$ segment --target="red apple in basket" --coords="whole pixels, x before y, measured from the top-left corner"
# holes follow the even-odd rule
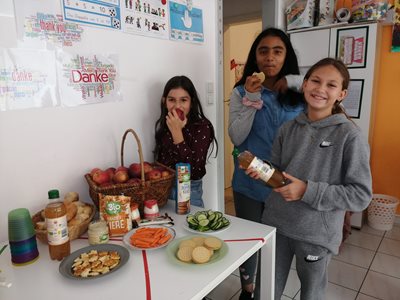
[[[157,169],[154,169],[146,173],[146,180],[151,180],[160,179],[162,175],[161,176],[161,171]]]
[[[111,179],[114,175],[116,170],[114,167],[109,167],[111,168],[108,168],[105,170],[109,175]]]
[[[148,162],[145,161],[143,164],[144,166],[144,172],[145,174],[151,171],[152,169],[153,171],[153,166]]]
[[[162,178],[167,177],[171,174],[170,173],[168,170],[162,170],[161,172],[161,176]]]
[[[97,168],[93,168],[90,172],[91,177],[93,178],[93,175],[97,172],[101,171],[101,169]]]
[[[129,180],[129,176],[127,171],[125,170],[119,169],[121,170],[116,171],[113,177],[112,178],[113,182],[118,183],[124,183],[128,181]]]
[[[128,171],[131,178],[137,178],[141,177],[141,167],[140,163],[132,163],[129,167],[129,171]]]
[[[100,185],[102,184],[110,181],[110,177],[108,172],[100,170],[100,171],[95,172],[93,175],[93,180],[96,184]]]
[[[184,113],[181,109],[177,108],[175,109],[177,114],[180,119],[180,120],[184,121],[185,117]]]
[[[128,168],[124,166],[119,166],[115,171],[123,170],[124,171],[129,172],[129,168]]]

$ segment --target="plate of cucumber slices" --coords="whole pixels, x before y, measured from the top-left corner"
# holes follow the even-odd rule
[[[230,221],[228,217],[221,212],[217,211],[209,210],[205,210],[203,211],[199,211],[193,214],[188,214],[186,218],[186,222],[184,225],[185,229],[191,232],[199,233],[199,232],[207,234],[208,233],[217,233],[228,229],[230,225]]]

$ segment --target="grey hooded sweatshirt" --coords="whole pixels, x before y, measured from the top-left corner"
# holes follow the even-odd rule
[[[302,198],[297,201],[285,201],[278,192],[272,192],[265,202],[265,208],[262,219],[263,223],[276,227],[279,233],[293,239],[325,247],[334,254],[338,254],[338,248],[342,239],[342,231],[345,211],[361,211],[368,206],[372,198],[372,181],[369,162],[369,146],[359,128],[343,114],[335,114],[319,121],[311,122],[307,117],[305,113],[301,113],[297,118],[282,125],[274,142],[272,150],[271,161],[278,168],[307,183],[306,191]]]

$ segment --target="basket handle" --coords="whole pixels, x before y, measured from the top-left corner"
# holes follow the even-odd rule
[[[138,150],[141,168],[141,180],[143,185],[145,181],[144,168],[144,164],[142,148],[140,140],[138,136],[134,130],[132,129],[127,129],[124,134],[122,138],[121,149],[121,165],[124,166],[124,147],[126,136],[129,134],[127,133],[132,133],[134,136],[138,146]]]

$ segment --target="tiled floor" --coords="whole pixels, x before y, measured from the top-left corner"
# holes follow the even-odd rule
[[[351,235],[346,241],[342,252],[340,255],[333,257],[329,267],[329,282],[326,300],[374,300],[378,299],[387,300],[396,300],[400,299],[400,225],[396,224],[391,231],[381,231],[373,229],[365,224],[361,230],[353,229]],[[237,270],[207,296],[206,299],[215,300],[237,300],[240,293],[240,280]],[[281,300],[300,299],[300,283],[295,268],[295,264],[293,262],[292,267],[284,293]],[[227,214],[234,215],[234,208],[231,189],[226,189],[225,209]]]

